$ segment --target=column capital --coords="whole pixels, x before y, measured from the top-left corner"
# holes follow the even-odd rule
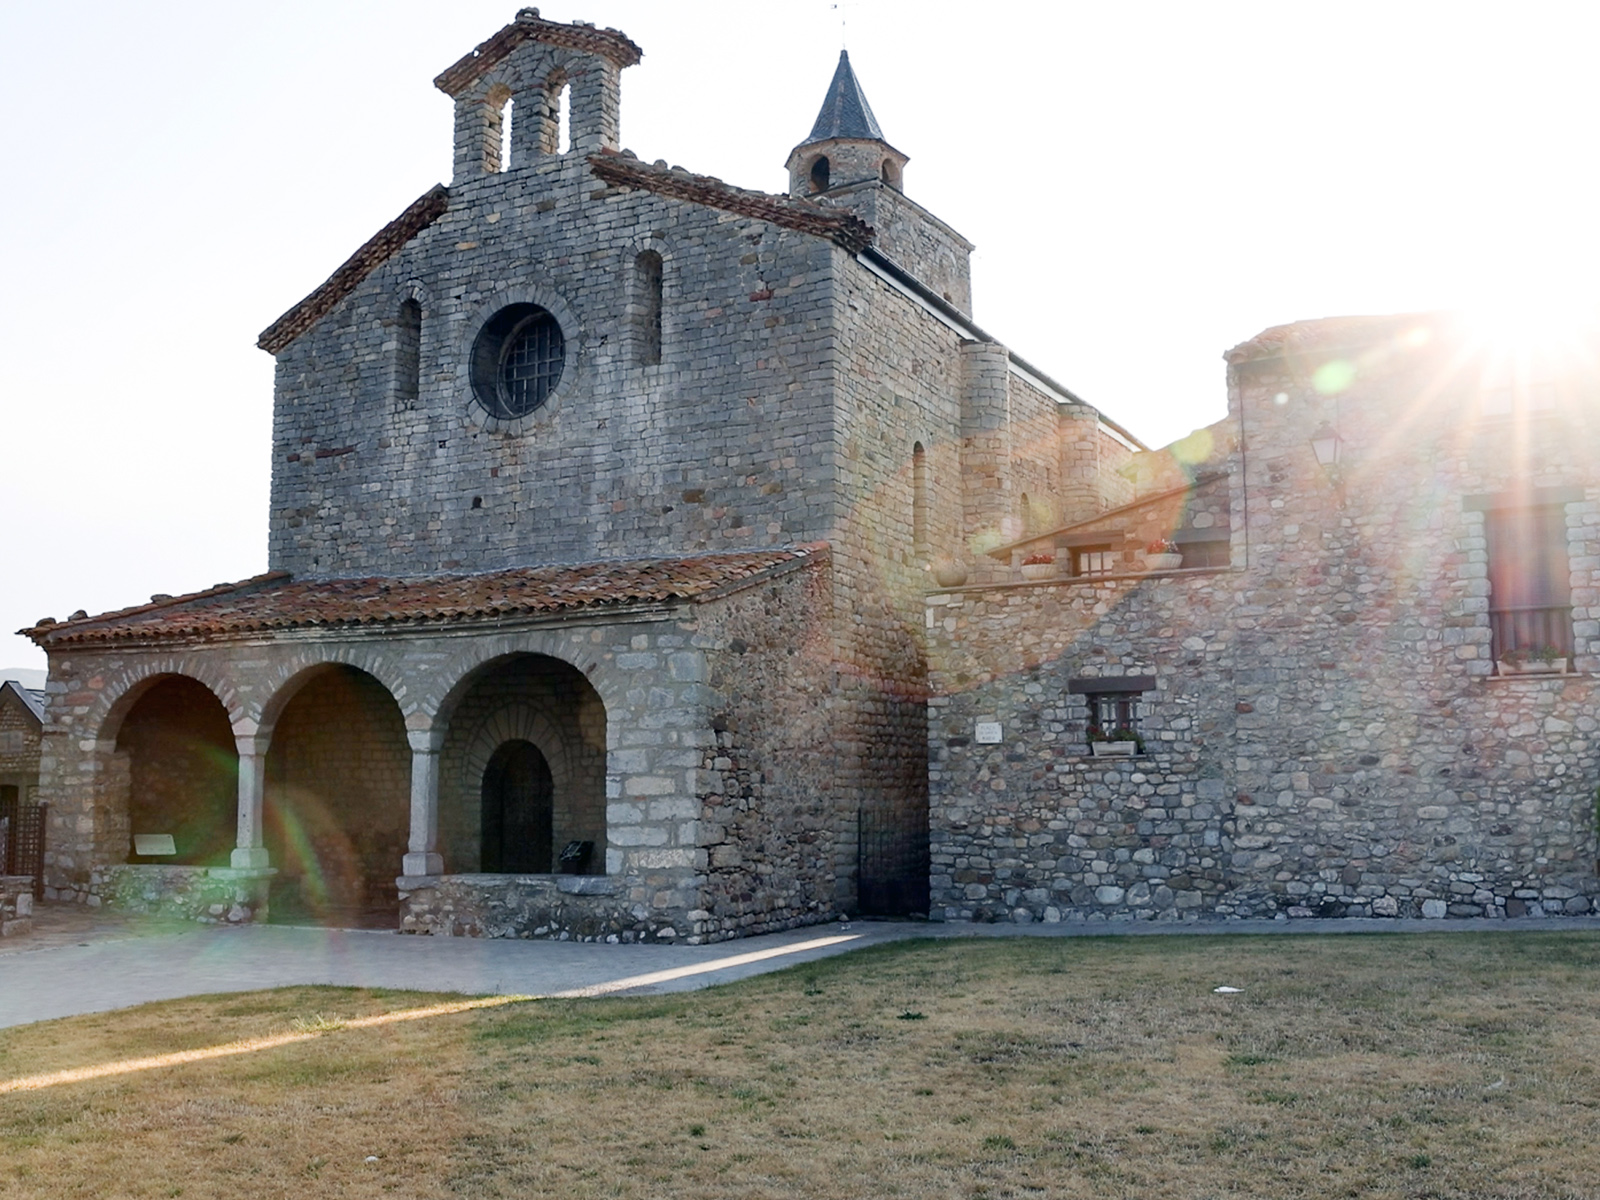
[[[435,754],[439,753],[444,740],[445,733],[444,729],[434,729],[418,730],[407,730],[407,740],[414,753]]]

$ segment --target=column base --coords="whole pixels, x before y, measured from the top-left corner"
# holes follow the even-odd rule
[[[269,859],[268,850],[263,846],[253,848],[237,848],[232,851],[230,863],[231,868],[235,870],[261,870],[269,867]]]
[[[439,876],[443,874],[443,866],[442,855],[436,852],[408,852],[403,857],[402,875],[409,877]]]

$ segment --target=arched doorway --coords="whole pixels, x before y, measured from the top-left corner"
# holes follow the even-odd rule
[[[484,771],[481,792],[481,870],[492,873],[544,873],[552,871],[552,822],[553,782],[547,761],[535,744],[518,738],[504,742],[493,754]]]
[[[227,866],[236,840],[238,756],[229,716],[221,701],[202,683],[186,676],[170,675],[157,678],[142,691],[120,724],[116,737],[117,763],[124,771],[129,825],[128,862],[132,863],[208,866]]]
[[[446,873],[541,874],[564,870],[604,874],[606,842],[606,715],[603,701],[583,673],[570,664],[543,654],[517,654],[485,665],[466,679],[447,708],[447,731],[440,759],[440,840]],[[589,843],[584,860],[561,863],[562,850],[574,843]]]
[[[275,719],[265,766],[264,837],[272,866],[279,872],[272,889],[271,920],[392,928],[398,920],[398,894],[395,887],[408,837],[411,757],[403,716],[388,688],[372,676],[348,665],[326,665],[291,681],[292,695]]]

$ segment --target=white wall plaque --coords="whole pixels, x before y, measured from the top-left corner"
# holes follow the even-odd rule
[[[1000,722],[977,722],[975,729],[975,741],[979,744],[998,744],[1002,742],[1002,728]]]
[[[135,854],[142,857],[176,855],[176,849],[173,834],[135,834],[134,839]]]

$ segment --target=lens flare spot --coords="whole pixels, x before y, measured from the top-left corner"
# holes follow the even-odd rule
[[[1313,385],[1316,391],[1324,395],[1333,395],[1347,390],[1356,377],[1356,365],[1346,359],[1335,359],[1318,366],[1313,376]]]
[[[1288,393],[1280,392],[1274,396],[1274,403],[1279,406],[1287,405],[1289,398]]]
[[[1189,465],[1197,464],[1208,460],[1214,450],[1214,438],[1210,430],[1202,428],[1195,431],[1171,445],[1170,452],[1176,461]]]

